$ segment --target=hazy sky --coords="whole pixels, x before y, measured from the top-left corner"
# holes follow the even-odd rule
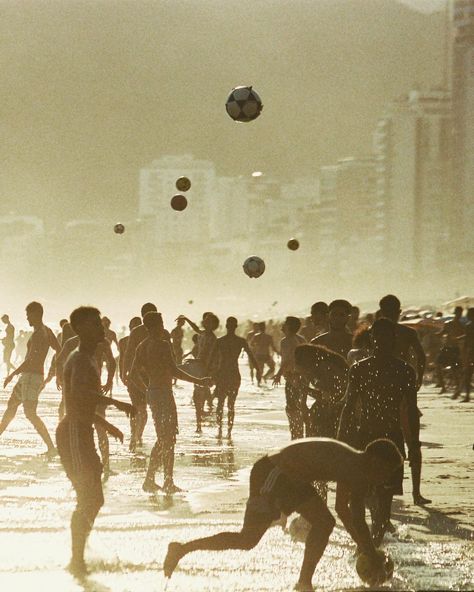
[[[164,154],[190,153],[214,161],[220,174],[240,175],[258,169],[290,178],[296,174],[317,175],[319,167],[340,158],[370,151],[372,130],[386,103],[416,84],[427,85],[439,83],[442,52],[441,18],[412,11],[393,0],[276,0],[225,2],[218,0],[112,1],[82,0],[4,0],[0,3],[1,125],[0,213],[12,212],[41,215],[48,224],[59,220],[91,215],[132,217],[136,210],[139,168]],[[235,84],[252,83],[263,97],[264,111],[258,121],[248,125],[233,123],[224,112],[226,94]]]

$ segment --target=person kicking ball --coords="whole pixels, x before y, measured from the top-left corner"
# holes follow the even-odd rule
[[[340,517],[344,525],[356,543],[359,551],[369,557],[374,568],[384,569],[383,557],[378,555],[365,520],[365,497],[369,487],[388,482],[394,472],[403,464],[403,458],[391,440],[381,439],[371,442],[363,451],[359,451],[341,442],[327,438],[309,438],[295,441],[278,452],[259,459],[254,465],[250,474],[250,491],[241,532],[222,532],[212,536],[193,540],[186,543],[170,542],[163,567],[165,577],[170,578],[181,558],[193,551],[202,550],[253,549],[274,521],[279,519],[281,512],[287,516],[296,511],[312,525],[307,538],[299,579],[294,589],[303,592],[313,592],[312,578],[317,565],[326,547],[336,521],[325,503],[311,484],[315,481],[332,481],[343,484],[350,492],[350,513]]]

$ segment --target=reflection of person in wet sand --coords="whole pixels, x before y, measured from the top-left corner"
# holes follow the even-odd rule
[[[390,480],[391,476],[404,461],[394,444],[387,440],[380,440],[370,443],[362,453],[340,442],[329,439],[308,438],[294,442],[277,453],[262,458],[255,463],[250,474],[250,492],[241,532],[222,532],[208,537],[192,540],[186,543],[173,542],[169,544],[163,568],[165,577],[170,578],[178,563],[185,555],[198,550],[217,550],[236,549],[249,550],[255,547],[273,522],[279,519],[282,511],[286,516],[296,511],[312,525],[306,540],[303,561],[298,582],[294,589],[303,592],[313,591],[312,578],[335,524],[334,518],[312,485],[314,481],[333,481],[344,484],[350,493],[350,512],[341,516],[349,533],[357,544],[360,551],[368,554],[378,567],[384,560],[377,556],[365,519],[365,497],[370,485],[380,485]]]
[[[238,364],[238,360],[242,350],[247,353],[250,363],[253,364],[257,371],[257,379],[259,382],[261,375],[259,365],[246,340],[236,335],[237,321],[236,317],[229,317],[226,322],[226,326],[227,334],[216,341],[210,359],[210,367],[214,367],[214,362],[216,362],[216,371],[214,377],[216,386],[214,396],[217,397],[217,408],[218,438],[222,438],[222,433],[223,411],[225,402],[227,399],[228,415],[228,425],[227,438],[231,439],[232,430],[234,422],[235,408],[235,403],[241,383],[241,377]]]
[[[104,502],[101,479],[102,467],[95,448],[93,432],[93,424],[100,424],[109,434],[123,442],[123,435],[118,429],[96,414],[97,407],[114,406],[119,410],[129,414],[133,411],[132,405],[103,396],[97,364],[95,358],[97,347],[104,339],[104,331],[98,310],[90,307],[81,307],[71,313],[71,324],[79,339],[79,349],[69,356],[64,368],[63,386],[66,414],[58,426],[56,434],[58,450],[64,469],[74,488],[77,496],[77,504],[71,520],[72,556],[69,568],[73,574],[81,575],[87,572],[84,557],[85,545],[97,515]]]
[[[27,353],[24,361],[19,367],[6,377],[4,384],[4,389],[16,375],[20,375],[8,402],[6,410],[0,423],[0,435],[3,433],[15,416],[19,406],[23,405],[25,415],[46,444],[47,448],[47,454],[55,454],[56,450],[46,427],[44,423],[37,414],[38,399],[44,385],[44,363],[50,347],[59,353],[60,346],[52,330],[43,324],[43,306],[37,302],[31,302],[26,308],[27,320],[34,330],[32,336],[27,345]]]
[[[145,392],[155,426],[157,439],[151,453],[148,469],[143,485],[144,491],[153,493],[161,489],[155,482],[155,476],[159,466],[163,464],[164,481],[163,490],[167,493],[173,493],[181,490],[174,484],[173,476],[174,462],[174,450],[178,428],[176,404],[173,396],[172,383],[174,377],[185,381],[204,386],[210,382],[208,378],[194,378],[177,367],[172,352],[170,343],[163,339],[163,323],[161,314],[154,312],[150,312],[145,315],[143,320],[149,336],[139,344],[137,349],[130,373],[130,377]],[[143,374],[146,378],[146,384],[142,379]]]

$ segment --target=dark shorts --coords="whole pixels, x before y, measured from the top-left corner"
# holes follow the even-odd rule
[[[176,405],[172,391],[150,388],[147,391],[147,401],[151,411],[157,438],[175,443],[178,432],[178,422]]]
[[[305,502],[310,499],[320,500],[323,512],[328,512],[327,508],[315,489],[310,483],[302,482],[293,479],[285,474],[279,468],[272,464],[268,457],[264,457],[255,463],[250,473],[250,491],[246,511],[246,515],[258,513],[272,521],[278,519],[282,513],[288,516],[295,511]]]
[[[56,431],[56,439],[58,451],[62,464],[69,479],[74,483],[81,479],[84,475],[92,473],[101,475],[102,471],[102,465],[95,447],[93,428],[76,420],[72,420],[66,416],[59,424]]]
[[[255,357],[261,368],[263,368],[264,363],[265,364],[271,367],[273,366],[274,368],[275,364],[274,361],[271,355],[267,354],[257,354]]]

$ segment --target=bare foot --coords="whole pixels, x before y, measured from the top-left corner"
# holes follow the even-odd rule
[[[414,504],[420,506],[426,505],[432,503],[432,500],[422,497],[424,496],[419,495],[413,497]]]
[[[145,479],[145,480],[142,486],[143,491],[147,492],[148,493],[155,493],[163,489],[162,488],[162,487],[155,483],[153,480]]]
[[[183,545],[179,543],[175,542],[171,542],[168,546],[168,550],[163,564],[163,568],[164,574],[166,578],[170,578],[174,571],[179,561],[184,554],[182,549]]]

